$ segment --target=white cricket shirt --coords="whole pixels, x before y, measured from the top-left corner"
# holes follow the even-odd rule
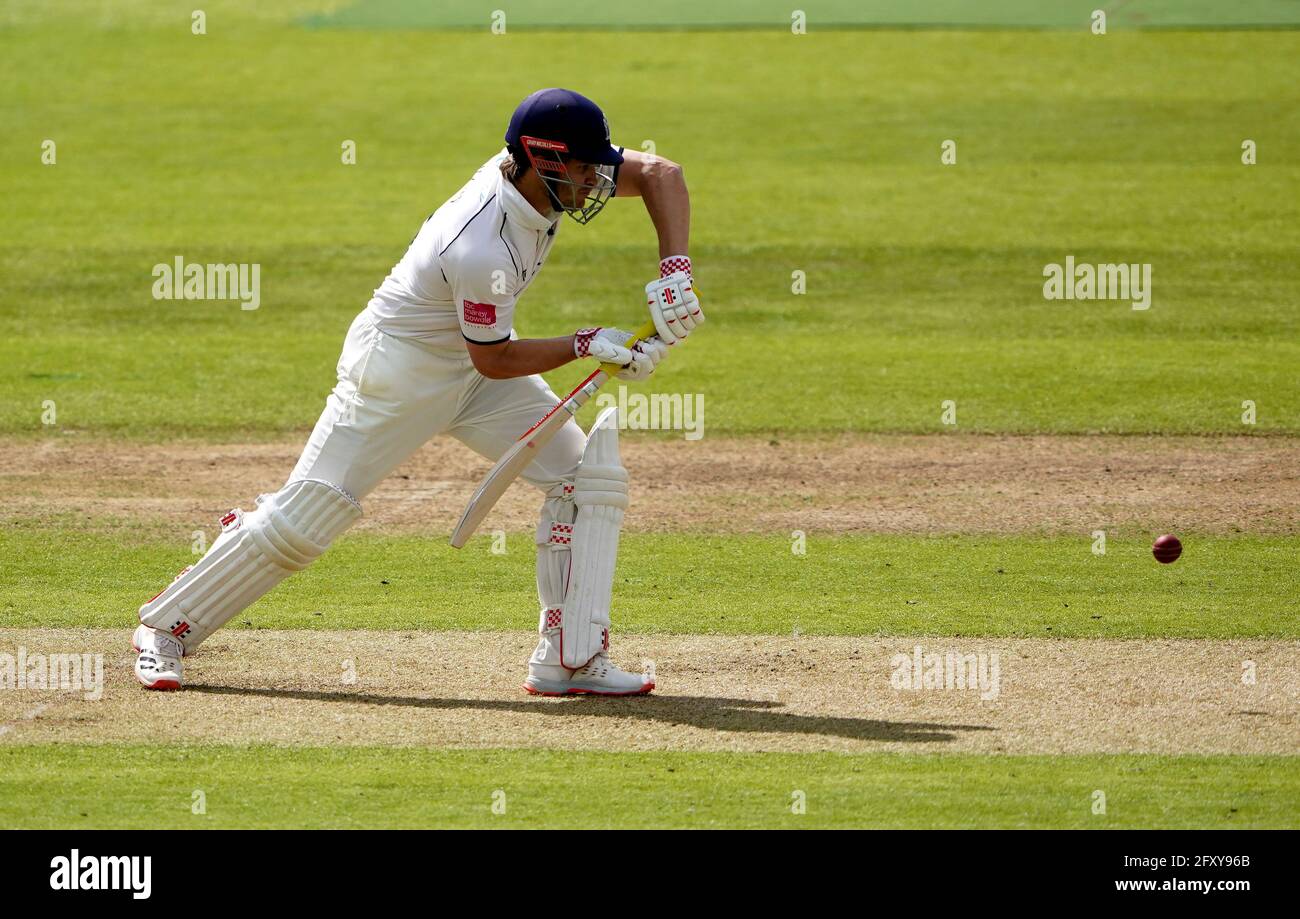
[[[377,328],[395,336],[421,339],[437,345],[464,347],[463,339],[488,344],[511,338],[516,301],[542,268],[553,243],[561,214],[551,218],[539,214],[515,187],[500,174],[499,164],[506,155],[504,148],[476,171],[470,181],[427,219],[402,258],[375,292],[366,309]]]

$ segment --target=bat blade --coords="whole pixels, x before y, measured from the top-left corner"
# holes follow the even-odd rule
[[[506,490],[530,464],[561,428],[607,379],[605,372],[598,369],[509,448],[497,462],[473,494],[451,536],[451,545],[456,548],[462,548]]]
[[[530,464],[561,428],[615,372],[621,369],[616,365],[602,364],[506,451],[476,490],[452,533],[451,545],[456,548],[462,548],[510,485]],[[626,342],[629,347],[637,341],[655,334],[654,324],[647,322]]]

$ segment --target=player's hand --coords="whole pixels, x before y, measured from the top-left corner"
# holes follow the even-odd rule
[[[629,381],[642,381],[646,379],[654,372],[658,365],[668,354],[668,348],[656,335],[636,343],[632,349],[632,362],[628,367],[616,375],[618,379]]]
[[[603,363],[612,363],[626,368],[634,359],[632,351],[623,344],[632,337],[632,333],[615,328],[603,327],[593,327],[576,331],[574,338],[574,351],[577,358],[592,357]]]
[[[672,346],[682,341],[697,327],[705,321],[689,272],[684,270],[678,270],[646,285],[646,298],[648,307],[659,337],[666,345]]]

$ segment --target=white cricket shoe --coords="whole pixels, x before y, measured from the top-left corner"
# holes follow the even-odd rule
[[[555,696],[571,694],[586,694],[620,696],[647,694],[655,688],[654,682],[647,677],[627,672],[619,668],[610,661],[606,653],[602,651],[583,667],[577,670],[571,670],[559,665],[538,663],[530,660],[528,677],[522,688],[534,695]]]
[[[182,660],[184,649],[181,643],[169,634],[140,624],[132,637],[132,646],[138,653],[134,668],[136,679],[149,690],[179,690],[182,686]]]

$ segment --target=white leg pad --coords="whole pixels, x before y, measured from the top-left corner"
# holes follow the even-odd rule
[[[621,526],[628,503],[628,476],[621,463],[617,440],[617,408],[609,407],[598,417],[589,434],[583,456],[575,477],[574,504],[576,509],[569,576],[561,613],[562,629],[561,656],[563,666],[573,669],[582,668],[598,653],[608,648],[611,594]]]
[[[302,569],[322,554],[329,544],[363,514],[358,502],[337,486],[320,480],[304,479],[290,482],[276,494],[259,496],[257,509],[247,514],[236,508],[222,518],[222,531],[202,559],[181,573],[168,587],[140,608],[140,620],[144,625],[172,634],[190,653],[207,637],[293,572]]]
[[[549,489],[543,503],[536,535],[537,555],[536,581],[540,605],[539,633],[541,638],[529,662],[559,666],[561,663],[561,616],[570,567],[572,542],[576,510],[573,503],[574,483],[562,482]]]

